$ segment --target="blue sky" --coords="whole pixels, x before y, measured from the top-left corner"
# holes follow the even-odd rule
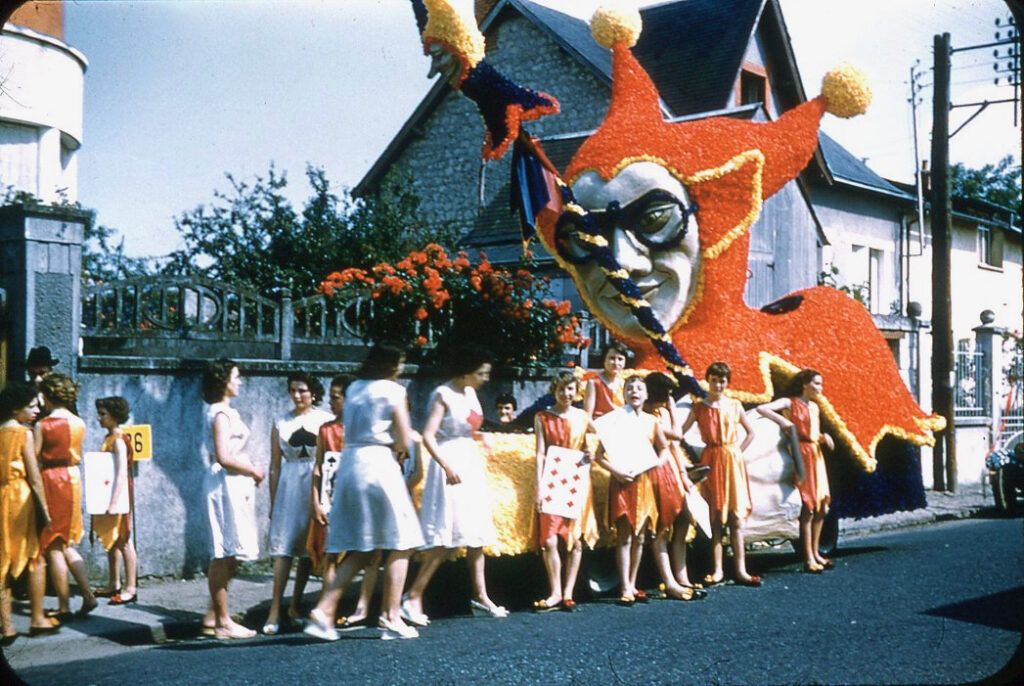
[[[297,204],[306,196],[305,165],[322,166],[339,189],[355,185],[405,121],[430,86],[409,2],[405,0],[233,0],[78,1],[65,3],[66,39],[87,56],[85,138],[79,161],[80,202],[98,211],[98,221],[122,232],[129,255],[161,255],[178,247],[172,218],[213,198],[213,189],[226,189],[225,171],[244,181],[265,172],[271,163],[289,175],[290,196]],[[824,129],[882,175],[909,181],[913,170],[907,78],[915,58],[930,68],[933,33],[950,31],[955,47],[993,41],[996,17],[1006,20],[1007,10],[1001,1],[863,0],[781,0],[807,94],[816,96],[823,72],[843,60],[865,69],[876,95],[869,115],[844,122],[826,117]],[[1010,105],[991,106],[951,141],[951,158],[976,167],[1020,150],[1020,128],[1013,129]],[[992,48],[955,56],[952,91],[955,103],[1008,97],[1008,90],[992,87]],[[928,157],[931,91],[927,88],[919,128],[923,157]],[[542,0],[547,4],[588,16],[597,3],[590,0]],[[971,113],[957,109],[952,116],[953,129]]]

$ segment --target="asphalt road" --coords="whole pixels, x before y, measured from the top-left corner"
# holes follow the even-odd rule
[[[133,649],[94,660],[68,654],[66,664],[25,669],[18,675],[32,686],[145,683],[175,684],[458,683],[890,684],[962,684],[990,677],[1011,661],[1024,633],[1024,551],[1021,520],[974,519],[874,535],[844,543],[836,555],[837,570],[819,576],[803,574],[795,554],[772,552],[755,555],[752,567],[766,575],[762,589],[726,586],[713,589],[703,602],[660,601],[625,609],[606,601],[588,602],[576,615],[515,613],[507,620],[439,618],[417,640],[382,642],[372,632],[325,645],[295,634],[231,645],[202,640]]]

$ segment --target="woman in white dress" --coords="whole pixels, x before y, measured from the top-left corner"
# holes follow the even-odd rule
[[[317,605],[311,612],[304,632],[324,640],[336,640],[339,636],[335,627],[335,614],[338,602],[355,575],[369,564],[377,551],[387,551],[379,624],[382,639],[417,638],[417,631],[403,622],[400,611],[401,596],[411,554],[424,543],[418,519],[399,464],[407,455],[414,436],[410,423],[405,388],[395,382],[405,361],[402,349],[386,344],[377,344],[372,349],[346,394],[343,414],[345,443],[336,474],[326,542],[326,553],[346,553],[331,582],[324,589]]]
[[[252,638],[256,632],[234,622],[231,618],[228,607],[228,586],[240,560],[255,560],[258,556],[258,536],[255,512],[255,489],[264,477],[263,470],[252,463],[245,451],[249,430],[236,409],[230,406],[231,400],[238,396],[242,382],[237,365],[232,360],[220,359],[207,364],[202,377],[203,400],[208,403],[205,425],[204,456],[208,466],[204,489],[211,530],[212,548],[208,576],[211,606],[203,622],[203,633],[223,640]]]
[[[307,372],[297,371],[288,376],[288,391],[294,407],[290,413],[275,422],[270,438],[271,456],[269,476],[271,511],[270,518],[269,555],[274,558],[274,581],[270,609],[262,632],[267,635],[278,634],[281,623],[281,606],[293,559],[298,558],[293,594],[287,617],[291,622],[301,618],[301,600],[312,567],[306,547],[311,509],[312,474],[315,461],[317,437],[321,426],[334,418],[331,414],[316,407],[322,401],[324,390],[322,384]]]
[[[465,547],[474,596],[469,602],[473,616],[507,617],[507,610],[495,604],[488,596],[485,579],[483,547],[496,543],[497,537],[492,514],[492,500],[487,480],[484,457],[477,445],[476,436],[484,417],[475,391],[490,379],[491,357],[486,351],[470,348],[457,353],[451,369],[454,378],[435,389],[431,397],[429,414],[422,433],[423,444],[432,459],[428,465],[420,515],[427,552],[408,594],[402,602],[403,619],[423,627],[430,622],[423,610],[423,597],[430,580],[450,550]]]

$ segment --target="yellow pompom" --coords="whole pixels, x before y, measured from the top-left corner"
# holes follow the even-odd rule
[[[628,47],[632,47],[636,44],[642,29],[642,22],[639,10],[634,7],[616,5],[599,7],[592,16],[590,23],[592,34],[598,44],[609,49],[615,44],[624,41]]]
[[[861,70],[849,64],[843,64],[830,71],[824,76],[822,84],[822,95],[825,99],[826,109],[829,113],[842,118],[848,118],[865,113],[872,100],[872,92],[865,75]]]

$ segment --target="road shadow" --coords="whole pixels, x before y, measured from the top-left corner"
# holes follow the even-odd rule
[[[973,623],[995,628],[1024,633],[1024,586],[927,610],[923,614]]]

